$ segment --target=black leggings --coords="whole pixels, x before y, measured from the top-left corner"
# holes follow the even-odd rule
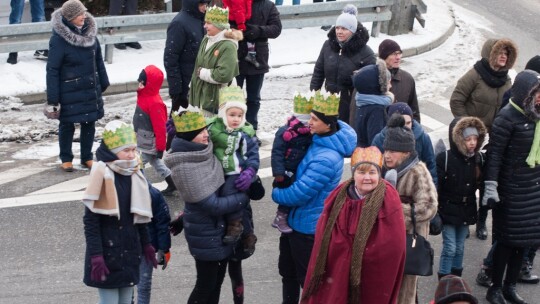
[[[523,257],[524,248],[517,247],[513,247],[497,242],[493,254],[493,270],[492,281],[494,287],[502,287],[503,277],[506,268],[506,273],[505,284],[515,284],[519,276],[520,271]]]
[[[217,261],[203,261],[195,259],[196,265],[197,277],[195,286],[188,300],[188,304],[218,304],[219,302],[221,285],[222,285],[227,267],[227,260]]]
[[[229,276],[231,280],[231,284],[232,288],[234,304],[244,304],[244,283],[242,273],[242,260],[229,260],[229,264],[228,268]]]

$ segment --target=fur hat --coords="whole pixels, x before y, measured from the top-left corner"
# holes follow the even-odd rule
[[[389,56],[395,52],[397,51],[402,52],[402,51],[398,43],[393,40],[389,39],[384,39],[380,44],[378,50],[378,57],[384,60]]]
[[[62,15],[66,20],[70,21],[72,20],[81,14],[87,11],[87,8],[78,0],[68,0],[62,5],[61,10]]]
[[[344,8],[341,15],[337,18],[335,26],[339,26],[347,29],[353,33],[357,32],[358,21],[356,15],[357,17],[357,9],[354,5],[350,4],[349,4],[344,7]]]
[[[409,115],[412,119],[413,117],[413,112],[412,110],[407,103],[401,102],[397,102],[388,106],[386,110],[387,112],[388,117],[390,117],[395,113],[397,113],[403,115]]]
[[[103,133],[103,141],[106,146],[109,150],[115,154],[121,151],[126,148],[131,147],[136,147],[137,144],[136,139],[136,135],[134,131],[133,126],[118,120],[114,120],[106,124]]]
[[[383,156],[379,149],[375,146],[371,146],[365,148],[357,147],[354,151],[351,157],[351,169],[353,174],[356,169],[360,164],[367,163],[371,164],[377,167],[380,173],[383,163]]]
[[[540,73],[540,55],[537,55],[533,57],[526,63],[525,69],[532,70],[536,72]]]
[[[472,295],[471,290],[469,286],[464,279],[458,276],[452,275],[448,275],[441,278],[437,287],[435,294],[435,304],[450,304],[459,301],[465,301],[471,304],[478,304],[478,300]]]
[[[494,67],[496,64],[498,54],[503,50],[506,50],[508,52],[506,65],[503,68],[503,70],[508,70],[512,68],[517,60],[518,52],[517,46],[509,39],[504,38],[500,39],[488,39],[484,44],[481,51],[481,56],[489,61],[490,66]]]
[[[387,124],[386,136],[383,143],[383,148],[386,152],[386,150],[401,152],[411,152],[415,151],[415,138],[413,132],[409,128],[405,127],[405,121],[402,115],[396,113],[392,116],[391,116]]]
[[[532,70],[525,70],[518,73],[515,78],[511,90],[512,97],[512,101],[518,105],[523,108],[525,99],[527,98],[532,88],[538,84],[540,80],[539,81],[540,74]]]
[[[353,76],[353,84],[358,93],[362,94],[377,95],[382,95],[388,92],[388,82],[391,76],[388,70],[384,61],[378,58],[376,64],[369,65],[362,68],[355,74]]]

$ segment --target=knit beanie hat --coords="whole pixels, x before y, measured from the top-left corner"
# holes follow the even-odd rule
[[[367,163],[374,165],[380,173],[383,163],[383,156],[378,148],[374,146],[370,146],[365,148],[357,147],[354,151],[351,157],[351,168],[353,175],[355,170],[360,164]]]
[[[464,301],[468,302],[472,304],[478,304],[478,300],[472,295],[471,290],[469,286],[464,279],[458,276],[452,275],[447,275],[440,279],[440,280],[435,293],[435,304],[450,304],[459,301]]]
[[[405,127],[405,121],[402,115],[396,113],[391,116],[387,124],[386,136],[383,143],[383,148],[386,152],[387,150],[401,152],[411,152],[415,151],[415,138],[413,132],[409,128]]]
[[[146,86],[147,76],[145,70],[143,69],[139,75],[138,80],[136,80]]]
[[[540,73],[540,55],[537,55],[533,57],[526,63],[525,69],[532,70],[536,72]]]
[[[357,7],[351,4],[347,4],[344,8],[341,15],[337,18],[335,26],[339,26],[347,29],[353,33],[355,33],[357,29],[358,21],[356,16],[357,16]]]
[[[68,0],[62,5],[61,9],[61,13],[64,18],[69,21],[73,20],[74,18],[87,11],[87,8],[78,0]]]
[[[525,70],[518,73],[515,78],[512,88],[511,87],[512,98],[511,100],[522,108],[524,107],[523,102],[528,96],[533,87],[539,83],[540,74],[534,71],[530,70]]]
[[[393,53],[397,51],[402,52],[402,51],[398,43],[393,40],[389,39],[384,39],[380,44],[378,50],[378,57],[384,60]]]
[[[205,22],[211,23],[216,27],[222,30],[229,29],[230,29],[229,18],[229,9],[227,8],[221,8],[214,5],[206,10],[205,17]]]
[[[228,86],[220,89],[219,94],[219,104],[218,117],[222,118],[223,122],[228,130],[230,129],[228,124],[226,115],[228,110],[232,108],[240,108],[243,112],[242,122],[240,123],[240,127],[245,125],[247,108],[244,92],[241,87],[235,86]]]
[[[388,70],[384,61],[378,58],[376,64],[369,65],[362,68],[355,74],[353,76],[353,84],[358,93],[362,94],[375,95],[381,95],[385,94],[388,90],[388,81],[391,76]]]
[[[463,138],[465,139],[469,137],[470,136],[479,136],[478,130],[474,127],[468,127],[463,130]]]
[[[134,131],[133,126],[118,120],[114,120],[106,124],[103,133],[103,142],[110,151],[115,154],[127,148],[136,147],[137,144],[136,139],[136,135]]]
[[[387,112],[388,117],[390,117],[395,113],[397,113],[403,115],[408,115],[412,118],[413,118],[413,114],[412,110],[407,103],[401,102],[397,102],[388,106],[386,110]]]

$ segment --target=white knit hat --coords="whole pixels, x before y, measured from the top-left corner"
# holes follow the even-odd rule
[[[349,4],[344,7],[344,8],[341,15],[337,18],[336,23],[336,27],[339,26],[347,29],[353,33],[355,33],[357,29],[358,20],[357,19],[357,9],[354,5],[350,4]]]

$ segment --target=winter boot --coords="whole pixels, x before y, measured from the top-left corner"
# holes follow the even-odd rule
[[[174,195],[174,191],[176,191],[176,188],[171,176],[172,175],[170,175],[166,177],[165,180],[167,183],[167,188],[161,191],[161,193],[165,196],[172,196]]]
[[[18,54],[17,52],[10,52],[8,56],[7,63],[12,64],[12,65],[17,64]]]
[[[257,238],[255,234],[253,233],[252,233],[245,235],[243,238],[243,247],[244,253],[248,256],[252,256],[255,251],[255,245],[257,241]]]
[[[461,277],[462,276],[463,268],[451,268],[451,274],[453,274],[453,275]]]
[[[476,281],[477,284],[484,287],[490,287],[492,283],[492,269],[482,267],[480,271],[477,276]]]
[[[252,52],[249,52],[244,59],[247,62],[255,66],[256,69],[258,69],[260,68],[260,64],[256,59],[256,54]]]
[[[507,303],[503,296],[502,289],[501,287],[497,287],[491,286],[490,288],[489,286],[486,296],[486,300],[491,304],[507,304]]]
[[[540,282],[540,278],[536,275],[532,275],[532,265],[528,262],[524,262],[521,269],[518,280],[518,282],[522,283],[531,284],[537,284]]]
[[[439,282],[444,276],[446,276],[450,274],[437,273],[438,279]]]
[[[237,242],[240,238],[242,234],[243,230],[243,226],[240,220],[229,221],[227,228],[227,234],[225,235],[223,239],[223,243],[228,244],[233,244]]]
[[[505,299],[509,302],[515,304],[529,304],[517,293],[516,289],[516,285],[515,283],[511,284],[507,284],[505,283],[502,289],[502,294],[504,298]]]
[[[476,235],[478,239],[482,240],[486,240],[488,235],[485,221],[478,221],[476,225]]]
[[[286,233],[284,234],[292,233],[293,230],[288,226],[288,224],[287,220],[288,214],[278,210],[276,213],[276,216],[271,226],[278,229],[281,233]]]
[[[72,162],[63,162],[61,165],[61,169],[65,172],[73,172],[73,166]]]

